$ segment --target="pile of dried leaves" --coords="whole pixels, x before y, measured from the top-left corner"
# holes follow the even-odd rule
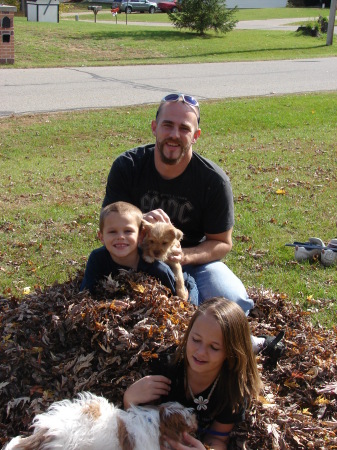
[[[186,328],[195,307],[169,296],[169,291],[148,275],[126,272],[106,282],[95,299],[85,293],[78,293],[78,279],[31,294],[23,299],[0,299],[0,444],[4,444],[10,437],[19,434],[29,434],[29,425],[34,415],[45,410],[52,402],[66,398],[73,398],[78,392],[89,391],[106,397],[119,406],[126,386],[148,373],[149,362],[158,357],[162,351],[173,350]],[[263,396],[252,404],[245,423],[235,427],[230,449],[337,449],[337,336],[335,331],[312,327],[306,315],[298,308],[292,306],[279,296],[269,292],[249,292],[257,305],[250,318],[253,335],[276,334],[279,329],[286,329],[287,351],[275,368],[259,356],[264,384]]]
[[[264,385],[263,397],[254,403],[243,426],[238,427],[236,434],[236,444],[231,448],[236,449],[337,449],[337,329],[329,330],[319,327],[313,327],[307,312],[289,304],[282,296],[267,292],[251,292],[250,296],[254,299],[257,308],[251,312],[251,328],[254,335],[275,334],[282,329],[286,331],[287,352],[279,361],[276,367],[268,366],[268,361],[263,361],[262,374]],[[245,447],[243,441],[247,441]]]

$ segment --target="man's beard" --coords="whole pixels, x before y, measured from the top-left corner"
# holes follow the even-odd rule
[[[164,164],[171,165],[175,165],[180,163],[180,162],[184,157],[188,151],[189,150],[189,146],[183,146],[180,140],[174,141],[171,140],[173,139],[167,139],[160,142],[157,139],[156,146],[161,160]],[[164,153],[164,145],[168,142],[173,142],[179,145],[180,147],[180,154],[177,158],[171,159],[173,158],[167,158]]]

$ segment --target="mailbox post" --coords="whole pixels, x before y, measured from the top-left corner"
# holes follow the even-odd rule
[[[17,8],[13,6],[8,5],[0,4],[0,64],[14,64],[14,14],[17,10]]]
[[[88,5],[88,10],[92,10],[94,12],[95,20],[94,20],[96,24],[96,17],[98,13],[98,11],[102,10],[102,6],[94,6],[90,5],[89,7]]]

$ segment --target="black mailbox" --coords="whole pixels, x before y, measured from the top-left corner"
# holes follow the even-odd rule
[[[4,16],[6,17],[3,17],[2,22],[2,28],[10,28],[11,26],[11,21],[9,17],[8,16]]]
[[[88,5],[88,10],[92,10],[94,12],[95,20],[95,24],[96,22],[96,18],[98,11],[102,10],[102,6],[97,6],[99,5],[95,6],[91,5],[89,7]]]

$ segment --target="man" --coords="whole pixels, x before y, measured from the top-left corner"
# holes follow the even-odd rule
[[[168,94],[161,102],[157,111],[156,118],[151,125],[156,140],[155,144],[141,146],[121,154],[114,162],[109,173],[103,207],[115,201],[126,201],[139,207],[143,213],[143,217],[150,222],[162,221],[171,222],[184,233],[182,248],[177,249],[175,260],[181,262],[183,269],[195,279],[199,292],[198,304],[212,297],[222,296],[239,304],[247,315],[254,304],[248,296],[242,283],[225,264],[221,261],[232,248],[232,233],[234,222],[233,196],[229,178],[215,163],[202,157],[193,151],[192,145],[196,143],[201,133],[199,126],[200,118],[199,104],[193,97],[182,94]],[[285,335],[283,330],[276,337],[270,336],[252,337],[253,348],[256,353],[261,351],[275,362],[284,351],[285,347],[281,341]]]
[[[132,203],[141,209],[146,220],[150,222],[161,221],[170,222],[183,231],[184,236],[181,249],[177,249],[175,259],[183,264],[183,269],[195,278],[199,292],[199,304],[210,297],[223,296],[238,303],[247,314],[253,306],[242,283],[221,260],[225,257],[232,247],[232,233],[234,222],[233,196],[230,182],[226,174],[214,163],[202,157],[193,151],[192,147],[200,137],[201,131],[199,127],[200,115],[199,103],[192,97],[182,94],[169,94],[161,102],[157,112],[156,120],[152,120],[152,132],[156,139],[155,144],[147,145],[133,149],[122,154],[113,163],[108,179],[103,207],[110,203],[121,200]]]
[[[192,147],[200,137],[201,131],[199,127],[200,113],[199,104],[193,97],[182,94],[169,94],[161,101],[156,118],[152,123],[152,132],[156,139],[156,144],[143,146],[126,152],[119,156],[112,165],[107,184],[103,206],[116,201],[121,200],[132,203],[143,211],[145,219],[150,222],[161,221],[170,222],[183,231],[182,249],[177,249],[176,260],[181,262],[185,271],[193,276],[198,286],[201,303],[208,298],[216,296],[223,296],[238,303],[247,314],[253,306],[253,301],[249,299],[242,283],[225,264],[221,261],[232,248],[232,234],[234,222],[233,193],[228,177],[217,165],[194,152]]]

